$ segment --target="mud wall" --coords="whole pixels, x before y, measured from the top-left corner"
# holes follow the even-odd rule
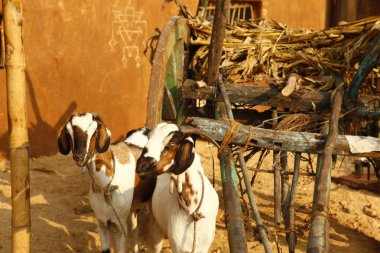
[[[264,0],[264,8],[267,12],[267,17],[286,24],[290,27],[303,28],[322,29],[328,26],[329,18],[329,0],[311,0],[307,1],[301,0],[287,0],[283,1],[273,0]]]
[[[177,7],[172,2],[162,9],[162,1],[150,0],[143,1],[133,0],[112,0],[108,1],[94,0],[36,0],[32,1],[23,1],[24,27],[24,41],[27,69],[28,109],[30,156],[50,155],[57,152],[56,135],[71,113],[88,111],[95,112],[102,116],[113,135],[112,141],[122,138],[128,130],[144,125],[145,120],[146,102],[150,72],[150,64],[143,52],[147,39],[156,33],[155,28],[161,29],[167,20],[178,13]],[[6,95],[5,70],[0,70],[0,157],[7,153],[8,139]],[[195,11],[196,1],[183,1],[189,3],[190,10]]]

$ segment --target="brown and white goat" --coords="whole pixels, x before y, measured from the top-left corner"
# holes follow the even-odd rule
[[[152,240],[155,247],[155,252],[160,252],[162,247],[162,242],[165,235],[169,238],[171,250],[175,253],[194,252],[207,253],[215,235],[216,217],[218,210],[219,203],[218,196],[208,179],[204,174],[199,155],[195,152],[193,139],[187,134],[182,131],[175,124],[160,123],[150,132],[149,137],[142,154],[138,160],[136,170],[140,177],[144,180],[157,177],[156,187],[153,194],[152,201],[152,211],[156,222],[153,225],[153,236]]]
[[[127,219],[130,219],[132,226],[132,237],[137,236],[137,219],[134,210],[150,199],[154,189],[155,184],[155,180],[145,181],[141,181],[135,172],[136,162],[142,151],[142,146],[147,142],[147,129],[142,129],[130,133],[128,138],[124,142],[120,142],[110,145],[111,133],[99,116],[91,113],[85,113],[81,114],[73,114],[59,134],[58,139],[59,152],[67,156],[72,150],[73,158],[77,165],[81,167],[86,166],[91,179],[91,183],[89,193],[89,201],[98,221],[98,227],[102,252],[110,252],[111,246],[111,225],[115,225],[117,229],[116,248],[116,253],[125,253],[125,248],[126,240],[124,232],[127,233]],[[138,246],[136,242],[136,237],[132,241],[134,253],[138,251]]]

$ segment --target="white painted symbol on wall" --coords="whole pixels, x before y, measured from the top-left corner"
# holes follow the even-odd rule
[[[129,0],[127,6],[124,11],[117,10],[113,10],[114,18],[112,25],[112,36],[109,42],[112,51],[116,51],[119,44],[122,49],[122,60],[123,66],[126,67],[128,60],[132,59],[136,62],[136,66],[139,67],[141,62],[140,51],[139,46],[145,41],[145,37],[147,24],[146,20],[142,19],[143,15],[143,11],[138,11],[133,7],[131,5],[131,1]]]

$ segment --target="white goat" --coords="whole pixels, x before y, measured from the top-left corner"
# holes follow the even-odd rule
[[[162,242],[165,235],[169,238],[171,249],[173,253],[192,252],[207,252],[215,236],[215,226],[219,203],[218,196],[208,179],[204,174],[199,155],[194,151],[194,142],[190,135],[183,133],[175,124],[160,123],[151,132],[148,137],[148,141],[137,163],[136,171],[143,180],[148,180],[153,177],[157,177],[157,182],[152,199],[152,210],[156,222],[153,226],[153,242],[156,252],[160,252],[162,248]]]
[[[147,181],[141,181],[135,172],[136,162],[141,153],[142,148],[147,140],[147,129],[142,129],[129,133],[129,137],[125,141],[110,145],[110,140],[111,134],[102,121],[97,115],[90,113],[73,114],[60,133],[58,137],[58,141],[59,151],[66,156],[72,150],[74,160],[79,167],[86,166],[89,174],[92,180],[89,193],[89,200],[98,221],[98,227],[101,244],[101,249],[103,253],[110,252],[111,244],[111,225],[116,225],[117,230],[116,249],[116,253],[124,253],[127,233],[127,218],[132,224],[132,237],[136,237],[137,233],[137,219],[134,210],[150,199],[154,189],[155,184],[155,180]],[[138,251],[138,246],[135,239],[132,238],[133,249],[134,253]]]

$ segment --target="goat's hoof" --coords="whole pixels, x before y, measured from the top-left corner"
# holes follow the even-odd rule
[[[106,249],[108,250],[102,250],[102,253],[110,253],[110,249]]]

